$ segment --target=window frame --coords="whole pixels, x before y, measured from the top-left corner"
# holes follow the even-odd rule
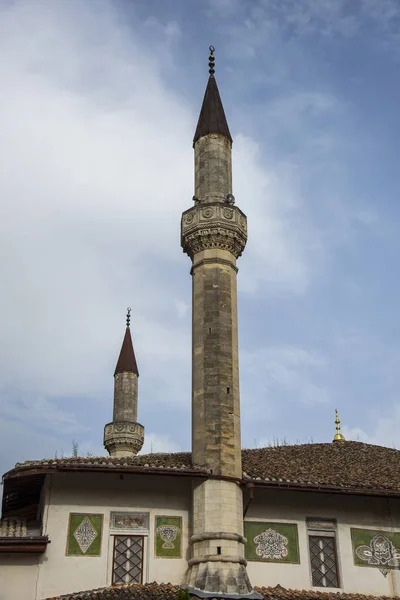
[[[342,581],[338,548],[337,523],[335,519],[309,517],[306,519],[307,531],[307,541],[310,577],[312,587],[319,590],[328,589],[332,589],[337,590],[342,589]],[[314,570],[312,562],[313,555],[310,545],[311,538],[317,539],[320,538],[331,538],[333,541],[333,550],[334,564],[337,584],[336,586],[328,585],[326,586],[314,584]]]
[[[146,548],[147,536],[142,533],[138,534],[134,534],[133,532],[125,533],[118,532],[111,534],[112,542],[112,551],[111,574],[111,586],[121,585],[121,583],[117,583],[114,581],[115,571],[115,561],[116,551],[117,539],[122,537],[125,538],[141,538],[142,542],[142,561],[140,573],[140,582],[132,580],[128,582],[122,582],[125,584],[129,583],[131,584],[135,583],[139,584],[143,584],[146,558]]]

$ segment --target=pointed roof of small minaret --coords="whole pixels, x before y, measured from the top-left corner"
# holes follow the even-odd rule
[[[214,65],[215,60],[214,55],[214,47],[210,45],[209,70],[209,77],[202,105],[198,122],[193,141],[193,146],[199,138],[211,133],[219,133],[225,135],[232,144],[232,139],[227,122],[224,110],[216,81],[214,75],[215,72]]]
[[[126,329],[120,353],[117,364],[115,370],[114,376],[119,373],[128,372],[132,372],[138,376],[139,374],[132,341],[130,330],[130,313],[132,309],[128,308],[126,320]]]

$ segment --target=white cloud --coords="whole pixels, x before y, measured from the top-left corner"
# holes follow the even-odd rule
[[[185,189],[191,187],[191,156],[185,150],[191,129],[190,111],[164,89],[154,69],[148,71],[149,59],[130,50],[131,40],[115,44],[117,32],[111,21],[106,43],[93,46],[84,42],[84,33],[75,22],[73,31],[63,14],[51,13],[52,26],[58,33],[54,52],[60,55],[60,65],[46,63],[49,54],[48,37],[44,32],[50,18],[45,9],[43,19],[27,5],[21,4],[16,14],[4,11],[2,45],[9,58],[1,71],[7,92],[2,95],[3,165],[0,184],[8,202],[2,222],[2,279],[6,292],[0,300],[5,323],[2,364],[8,361],[9,375],[31,378],[49,393],[75,393],[93,389],[94,376],[107,365],[91,358],[93,346],[110,349],[109,359],[115,360],[118,331],[122,328],[125,305],[133,299],[133,321],[137,339],[141,334],[141,324],[148,319],[160,337],[169,328],[158,322],[162,317],[159,294],[168,284],[157,280],[157,265],[151,263],[152,256],[164,254],[164,266],[180,260],[175,233],[186,198]],[[24,25],[28,29],[33,20],[43,24],[36,31],[34,53],[24,46]],[[121,78],[124,70],[133,80],[123,79],[122,97],[115,98],[115,71]],[[111,317],[120,305],[120,328]],[[86,73],[92,80],[88,89],[80,83]],[[175,118],[165,120],[161,108]],[[104,66],[100,74],[95,68],[100,62]],[[159,140],[168,140],[168,153],[165,147]],[[99,89],[99,77],[106,83]],[[22,374],[17,361],[24,364]],[[99,27],[96,17],[92,26]]]
[[[210,0],[208,1],[210,13],[213,14],[214,11],[218,12],[219,15],[224,17],[229,16],[235,15],[242,7],[241,0]]]
[[[261,148],[251,139],[239,134],[235,139],[234,152],[234,189],[239,206],[244,205],[248,218],[249,240],[243,256],[239,262],[240,271],[239,284],[241,291],[255,291],[260,286],[267,285],[269,293],[283,292],[304,293],[308,286],[316,263],[316,248],[320,250],[319,261],[323,255],[317,232],[313,228],[310,222],[303,218],[301,201],[292,184],[290,169],[287,165],[270,164],[268,171],[261,161]]]
[[[170,439],[169,435],[161,435],[153,433],[146,433],[145,440],[141,453],[142,454],[172,452],[178,452],[183,451],[182,447],[176,442]]]
[[[186,302],[182,300],[176,300],[175,303],[176,310],[179,318],[184,318],[188,314],[189,308],[189,304]]]
[[[83,431],[87,428],[77,421],[76,416],[67,411],[59,409],[53,402],[46,398],[38,396],[32,396],[28,393],[20,392],[18,396],[11,394],[12,402],[7,402],[4,393],[1,397],[0,412],[0,417],[3,419],[11,418],[13,420],[19,421],[27,425],[33,425],[40,429],[62,430],[66,434]]]
[[[193,119],[188,107],[163,85],[155,58],[142,52],[140,39],[119,28],[110,4],[99,1],[96,13],[77,2],[75,6],[22,3],[1,10],[0,43],[3,56],[0,72],[4,87],[0,109],[2,168],[0,172],[2,195],[7,198],[1,221],[1,328],[0,373],[5,390],[2,418],[23,420],[36,429],[45,426],[66,436],[82,429],[81,417],[61,408],[67,396],[86,397],[90,402],[112,403],[112,374],[123,332],[125,306],[132,304],[132,326],[139,363],[155,382],[164,378],[164,394],[176,389],[171,364],[180,373],[176,378],[181,382],[190,332],[179,326],[179,315],[174,315],[173,299],[168,302],[170,317],[165,319],[165,300],[172,290],[161,269],[177,269],[184,263],[177,234],[181,210],[186,209],[192,186],[192,160],[190,149]],[[169,23],[157,32],[160,44],[180,32]],[[158,365],[156,374],[150,372],[156,361]],[[102,423],[96,436],[101,439]]]
[[[258,392],[258,400],[265,400],[271,404],[281,403],[282,401],[300,403],[310,406],[318,405],[329,401],[329,395],[325,385],[320,380],[327,365],[327,360],[318,353],[298,347],[281,345],[257,350],[255,353],[243,352],[241,358],[241,364],[243,371],[256,377],[261,389]]]
[[[270,33],[279,31],[283,33],[288,29],[295,35],[308,35],[316,33],[321,36],[330,37],[337,34],[348,39],[364,32],[366,25],[372,25],[379,30],[379,34],[389,36],[391,45],[397,39],[397,23],[400,13],[400,7],[397,0],[381,0],[378,5],[374,0],[360,0],[356,3],[349,3],[345,0],[304,0],[300,3],[293,0],[260,0],[253,2],[246,6],[239,1],[231,2],[227,0],[209,0],[209,8],[211,14],[216,12],[220,18],[228,18],[237,17],[241,14],[244,26],[243,31],[251,29],[254,37],[254,26],[260,30],[266,30]],[[369,29],[369,36],[376,42],[376,38]]]
[[[388,447],[400,448],[400,404],[396,403],[391,406],[387,406],[381,409],[372,410],[368,409],[365,411],[369,424],[363,427],[359,427],[355,426],[351,427],[343,426],[342,429],[345,439],[358,441]]]
[[[93,344],[111,350],[107,358],[114,361],[116,325],[128,301],[133,303],[132,321],[138,343],[142,344],[141,336],[171,336],[164,320],[164,299],[170,291],[169,282],[159,276],[155,256],[164,269],[175,269],[186,276],[189,260],[181,255],[177,236],[181,211],[188,206],[193,176],[190,142],[195,115],[162,83],[153,59],[139,52],[139,41],[118,29],[111,18],[103,45],[94,32],[107,26],[97,14],[92,23],[95,45],[86,39],[86,29],[64,12],[42,5],[43,15],[29,3],[19,3],[15,11],[3,10],[1,43],[3,56],[9,56],[1,65],[3,88],[0,116],[3,135],[1,187],[8,201],[2,221],[2,280],[1,313],[5,322],[2,360],[16,377],[17,361],[24,364],[22,377],[36,377],[39,370],[46,369],[45,379],[57,374],[57,383],[47,391],[75,393],[78,386],[92,386],[94,378],[105,365],[106,356],[97,367],[89,360]],[[253,217],[248,255],[255,255],[258,280],[283,280],[288,287],[304,286],[305,260],[284,222],[285,198],[276,203],[267,187],[274,188],[263,173],[253,141],[238,138],[236,185],[250,197],[248,204],[255,214],[262,205],[263,225]],[[82,371],[78,385],[66,382]],[[26,45],[26,31],[35,29],[35,34]]]
[[[49,434],[35,428],[25,423],[8,418],[0,420],[1,451],[0,454],[0,469],[2,474],[13,467],[16,462],[23,462],[27,460],[40,460],[44,457],[54,457],[58,449],[58,455],[60,455],[60,439],[56,432]],[[65,449],[70,452],[71,444],[66,442]]]

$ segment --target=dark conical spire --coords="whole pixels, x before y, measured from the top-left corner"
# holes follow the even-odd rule
[[[132,309],[128,308],[126,322],[126,329],[120,353],[116,367],[115,371],[114,376],[119,373],[130,372],[139,375],[130,331],[130,313]]]
[[[214,75],[214,48],[210,45],[209,70],[210,75],[209,77],[202,105],[198,122],[193,141],[193,146],[199,138],[211,133],[219,133],[225,135],[232,144],[232,139],[227,122],[219,92],[217,84]]]

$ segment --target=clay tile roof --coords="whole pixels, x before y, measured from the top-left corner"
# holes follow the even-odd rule
[[[130,331],[130,327],[127,327],[125,333],[120,353],[116,367],[114,375],[125,372],[131,372],[139,375]]]
[[[23,463],[17,463],[14,469],[8,472],[5,476],[6,479],[16,471],[25,470],[33,470],[42,469],[48,471],[70,469],[88,470],[98,468],[106,468],[111,470],[115,470],[127,468],[149,471],[153,470],[190,471],[203,472],[203,470],[192,465],[191,458],[191,453],[187,452],[179,453],[156,453],[145,455],[139,455],[132,457],[111,457],[107,456],[87,457],[73,457],[27,461]]]
[[[396,492],[400,492],[400,451],[393,449],[353,441],[273,447],[258,449],[244,450],[242,454],[244,477],[248,479],[264,480],[268,483],[295,483],[301,485],[324,487],[333,487],[350,490],[365,489]]]
[[[133,600],[176,600],[179,588],[177,585],[167,584],[150,583],[146,584],[127,584],[74,593],[45,599],[46,600]]]
[[[230,141],[232,144],[232,139],[227,122],[224,110],[216,81],[214,76],[210,75],[205,92],[198,122],[193,141],[193,146],[199,138],[211,133],[219,133],[225,135]]]
[[[167,584],[150,583],[142,585],[134,584],[129,584],[70,594],[45,599],[47,600],[176,600],[179,588],[177,585]],[[263,595],[266,600],[389,600],[389,598],[382,596],[375,596],[356,594],[339,593],[292,590],[286,589],[278,585],[277,587],[260,588],[256,587],[255,590]],[[391,600],[400,600],[398,596]]]
[[[243,481],[253,481],[258,485],[278,487],[336,490],[346,492],[400,495],[400,451],[393,449],[362,443],[349,441],[318,444],[270,447],[258,449],[246,449],[242,451]],[[137,471],[156,472],[168,470],[177,474],[207,474],[207,470],[192,464],[191,452],[185,453],[166,453],[143,455],[129,458],[93,457],[75,457],[19,463],[5,475],[5,480],[14,476],[16,472],[25,471],[27,475],[34,470],[46,471],[72,469],[84,470],[105,469],[117,470],[124,469]]]
[[[343,593],[302,590],[289,590],[278,585],[275,587],[255,587],[255,590],[262,594],[266,600],[389,600],[389,598],[385,596],[376,596],[353,593]],[[399,600],[399,597],[395,597],[394,600]]]

